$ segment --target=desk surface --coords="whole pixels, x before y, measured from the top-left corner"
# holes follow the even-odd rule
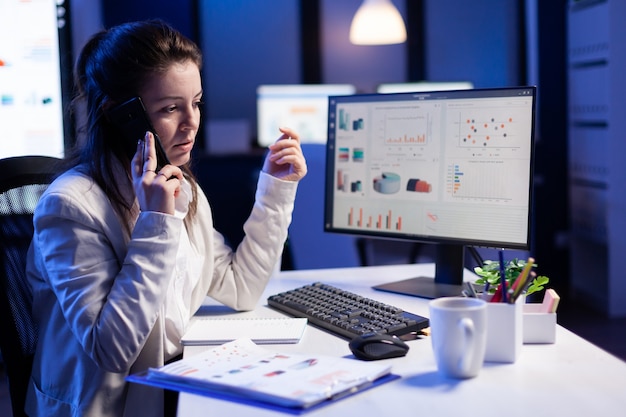
[[[513,364],[485,364],[478,377],[468,380],[445,379],[437,371],[430,340],[426,338],[409,341],[410,349],[406,357],[386,360],[392,365],[393,373],[400,375],[400,379],[305,414],[309,416],[340,417],[351,415],[406,415],[449,416],[475,409],[467,415],[494,416],[529,416],[537,417],[574,416],[623,416],[626,408],[626,363],[588,342],[562,327],[557,326],[556,344],[524,345],[519,359]],[[433,276],[435,267],[431,264],[375,267],[285,271],[271,280],[255,311],[236,314],[240,316],[264,317],[281,316],[278,312],[267,307],[267,296],[316,281],[320,281],[397,306],[414,313],[428,317],[428,300],[372,290],[371,285],[422,275]],[[283,413],[221,400],[183,393],[180,397],[178,415],[187,417],[212,415],[251,416],[257,417],[287,415]],[[323,354],[353,357],[346,341],[309,325],[301,342],[293,345],[274,345],[279,351]],[[219,314],[225,310],[208,302],[201,314]],[[186,348],[185,355],[193,354],[198,348]]]

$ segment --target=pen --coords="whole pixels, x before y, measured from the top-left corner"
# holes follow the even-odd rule
[[[506,281],[505,270],[504,257],[502,249],[499,253],[500,273],[501,285],[502,301],[506,303],[507,301],[508,303],[508,295]]]
[[[536,278],[537,274],[533,271],[531,271],[528,275],[526,280],[521,288],[520,293],[518,296],[523,292],[525,292],[530,285],[531,285],[533,280]]]

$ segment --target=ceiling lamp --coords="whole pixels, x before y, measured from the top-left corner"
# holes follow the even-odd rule
[[[406,31],[404,22],[401,15],[394,5],[388,0],[364,0],[353,18],[350,30],[350,42],[357,45],[373,45],[394,44],[401,43],[406,41]]]

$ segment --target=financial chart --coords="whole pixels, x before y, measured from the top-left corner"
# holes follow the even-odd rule
[[[532,137],[533,98],[524,94],[477,97],[464,95],[428,100],[401,94],[387,101],[377,96],[337,102],[329,131],[334,153],[333,221],[336,227],[354,230],[429,236],[453,236],[460,239],[480,236],[489,241],[525,242],[527,237]]]

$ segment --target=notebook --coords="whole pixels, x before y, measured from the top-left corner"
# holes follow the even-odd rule
[[[197,317],[182,337],[181,342],[184,346],[213,345],[220,345],[241,338],[248,338],[257,344],[291,344],[300,342],[306,328],[307,318],[231,318]]]

